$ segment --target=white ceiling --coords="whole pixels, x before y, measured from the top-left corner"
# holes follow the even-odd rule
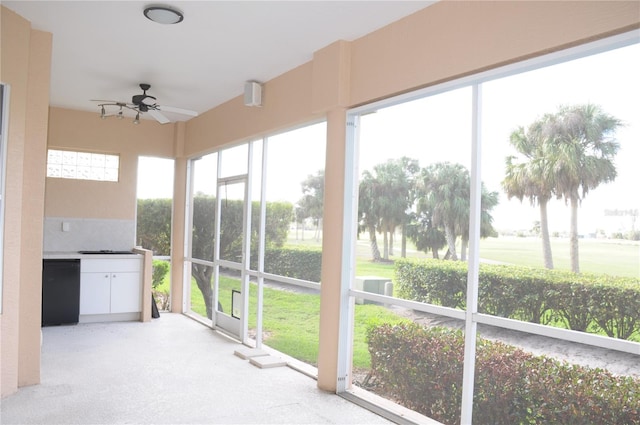
[[[3,5],[31,22],[32,28],[53,33],[52,69],[50,105],[79,110],[99,111],[93,99],[109,99],[129,103],[133,94],[140,94],[139,83],[148,83],[152,86],[148,93],[156,97],[158,104],[204,112],[243,93],[245,81],[252,80],[264,82],[312,59],[313,53],[337,40],[353,40],[434,3],[434,1],[170,1],[161,3],[184,12],[184,22],[173,25],[164,25],[153,22],[144,17],[143,10],[146,6],[159,4],[136,1],[1,1]],[[166,113],[171,120],[189,119],[184,116]]]

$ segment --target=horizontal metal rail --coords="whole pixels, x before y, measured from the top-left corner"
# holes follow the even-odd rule
[[[617,351],[640,355],[640,343],[631,341],[614,338],[583,332],[544,325],[504,318],[480,313],[475,313],[473,318],[476,322],[507,329],[514,330],[561,340],[579,343],[586,345],[609,349]]]
[[[447,307],[413,301],[372,293],[351,289],[349,292],[350,296],[367,300],[374,301],[388,305],[394,305],[418,311],[439,315],[461,320],[465,320],[465,311]]]
[[[640,355],[640,343],[583,332],[527,322],[479,313],[475,313],[472,319],[478,323],[561,340],[638,355]],[[386,305],[391,305],[440,316],[461,320],[465,320],[466,311],[462,310],[398,298],[351,289],[349,295],[355,298],[372,301]],[[315,282],[281,276],[269,273],[250,270],[249,275],[257,278],[261,277],[268,280],[306,288],[320,290],[322,284]],[[214,262],[192,259],[188,259],[194,263],[213,266]],[[223,266],[235,269],[239,266],[233,263],[229,264],[225,261]]]

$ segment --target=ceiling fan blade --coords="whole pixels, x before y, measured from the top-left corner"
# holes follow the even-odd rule
[[[190,110],[179,108],[168,106],[162,106],[158,105],[158,108],[163,111],[167,112],[180,114],[195,117],[199,115],[198,112]]]
[[[159,110],[149,109],[147,112],[160,123],[163,124],[168,123],[171,121],[163,115]]]

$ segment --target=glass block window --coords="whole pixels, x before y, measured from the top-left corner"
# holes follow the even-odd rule
[[[105,181],[117,182],[119,174],[119,155],[114,155],[49,149],[47,161],[47,177],[58,178]]]

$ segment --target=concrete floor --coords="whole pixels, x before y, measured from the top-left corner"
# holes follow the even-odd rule
[[[131,322],[87,324],[43,328],[42,367],[41,384],[21,389],[15,394],[1,400],[0,421],[3,425],[14,424],[350,424],[387,424],[391,422],[336,395],[318,390],[315,380],[288,367],[261,369],[233,354],[243,346],[182,315],[162,313],[161,317],[148,323]]]

